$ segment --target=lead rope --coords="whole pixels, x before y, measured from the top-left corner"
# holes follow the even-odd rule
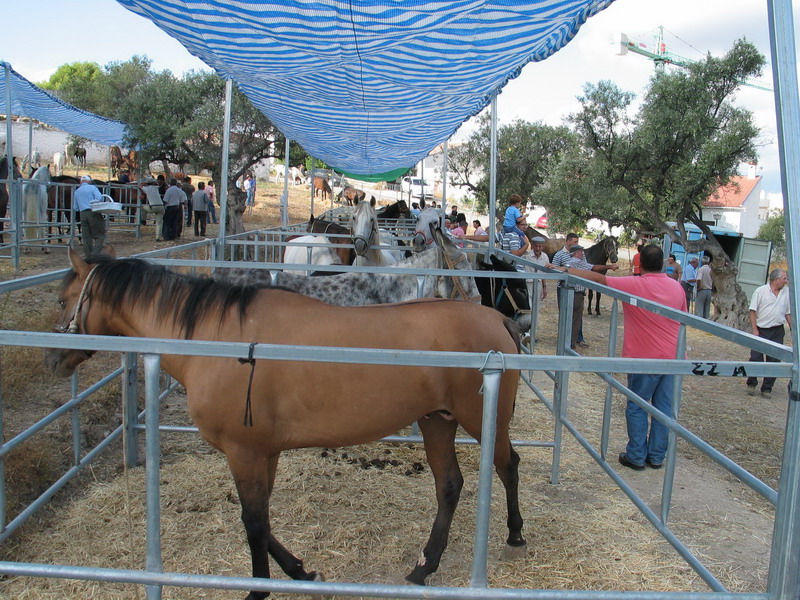
[[[240,364],[245,364],[249,363],[251,366],[247,393],[245,410],[243,422],[244,426],[253,426],[251,399],[251,392],[256,362],[253,356],[255,347],[258,343],[254,342],[249,345],[248,359],[241,358],[237,359]]]
[[[503,353],[493,350],[489,350],[487,353],[483,364],[478,370],[482,373],[486,370],[488,362],[493,355],[498,355],[502,363],[501,369],[502,373],[506,371],[505,359],[505,355]],[[478,393],[483,394],[484,390],[483,382],[478,392]]]
[[[455,298],[459,294],[463,300],[471,301],[479,299],[481,297],[473,298],[468,295],[458,276],[453,276],[452,278],[454,287],[451,298]],[[447,254],[444,250],[441,250],[446,264],[449,270],[456,270],[456,265]]]

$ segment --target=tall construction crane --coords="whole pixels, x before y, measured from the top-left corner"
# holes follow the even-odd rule
[[[664,29],[661,25],[657,30],[657,34],[653,43],[648,43],[639,39],[631,39],[624,33],[620,33],[614,43],[617,48],[617,54],[623,56],[630,52],[643,56],[653,61],[657,69],[663,69],[668,64],[686,68],[696,61],[668,51],[664,38]],[[771,87],[764,83],[755,81],[742,81],[743,85],[766,91],[772,91]]]

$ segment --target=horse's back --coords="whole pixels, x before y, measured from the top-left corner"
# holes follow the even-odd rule
[[[470,432],[480,434],[482,376],[477,369],[394,365],[375,365],[289,361],[258,361],[254,373],[252,410],[254,425],[251,435],[267,448],[275,435],[292,432],[292,440],[280,439],[282,447],[335,446],[371,441],[394,432],[432,412],[447,411]],[[251,305],[238,333],[222,334],[221,340],[280,344],[443,352],[518,353],[518,345],[501,314],[479,305],[454,300],[426,299],[395,304],[342,308],[279,289],[263,289]],[[232,402],[244,404],[248,391],[249,365],[237,365],[234,360],[201,358],[190,359],[195,366],[185,378],[194,420],[211,418],[213,422],[197,423],[215,445],[232,426],[242,433],[240,412],[231,417]],[[512,414],[518,376],[516,371],[507,371],[502,378],[498,422],[505,428]],[[231,398],[222,406],[219,398]]]

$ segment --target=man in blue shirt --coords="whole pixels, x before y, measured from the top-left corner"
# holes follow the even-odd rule
[[[96,186],[91,184],[91,178],[84,174],[80,179],[80,185],[73,195],[74,208],[79,214],[79,221],[81,228],[82,245],[84,250],[85,257],[88,258],[94,253],[100,252],[105,244],[106,236],[106,221],[102,213],[91,211],[91,203],[103,201],[102,195]]]
[[[694,297],[694,292],[696,287],[697,277],[697,269],[699,262],[698,257],[693,257],[683,270],[681,278],[681,284],[685,291],[687,302],[687,310],[691,311],[691,304]]]

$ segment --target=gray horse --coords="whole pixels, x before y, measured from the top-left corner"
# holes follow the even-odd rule
[[[268,269],[250,268],[222,269],[216,271],[213,278],[239,285],[266,285],[279,286],[338,306],[358,306],[399,302],[415,299],[419,297],[436,297],[480,301],[480,294],[472,277],[454,277],[438,275],[424,276],[421,294],[418,295],[418,276],[413,274],[346,273],[328,276],[304,276],[275,271],[274,277]],[[437,243],[436,247],[414,255],[391,266],[394,268],[407,269],[472,269],[467,256],[437,228],[433,233]]]

